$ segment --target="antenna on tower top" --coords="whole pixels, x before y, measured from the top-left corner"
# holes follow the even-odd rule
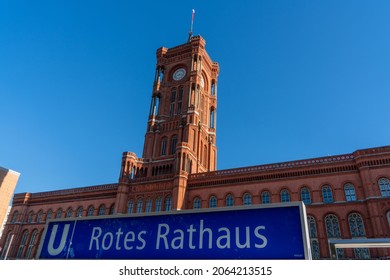
[[[195,11],[196,10],[192,9],[192,15],[190,29],[188,39],[188,41],[189,43],[192,37],[193,31],[192,33],[193,29],[193,25],[195,13]]]

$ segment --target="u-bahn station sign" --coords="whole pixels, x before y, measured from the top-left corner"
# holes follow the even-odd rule
[[[38,258],[43,259],[310,259],[310,254],[305,209],[304,205],[300,202],[248,206],[189,210],[141,214],[103,216],[92,218],[54,219],[47,222],[38,252]]]

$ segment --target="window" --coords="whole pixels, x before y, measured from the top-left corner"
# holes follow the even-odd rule
[[[174,114],[175,103],[176,95],[176,88],[173,88],[171,92],[171,98],[170,102],[171,100],[170,107],[170,116],[173,116]]]
[[[308,216],[307,219],[308,224],[310,241],[311,247],[312,258],[315,259],[320,259],[320,252],[318,240],[316,223],[315,218],[312,216]]]
[[[209,200],[209,208],[213,208],[217,207],[217,200],[215,196],[211,196]]]
[[[18,218],[19,213],[17,212],[19,211],[15,211],[12,217],[11,223],[16,223]]]
[[[229,194],[227,195],[225,201],[226,199],[226,206],[234,206],[234,199],[233,195]]]
[[[162,156],[166,155],[167,143],[167,139],[165,136],[162,140],[161,147],[161,154]]]
[[[53,213],[53,212],[50,208],[47,213],[47,219],[52,219]]]
[[[389,179],[385,178],[380,178],[378,182],[379,188],[380,188],[381,196],[386,197],[390,197],[390,183]]]
[[[326,185],[322,187],[322,191],[323,201],[325,203],[333,203],[333,196],[331,187],[327,185]]]
[[[140,197],[137,201],[137,213],[142,213],[143,203],[143,201]]]
[[[212,107],[210,110],[210,120],[209,127],[211,128],[215,128],[215,109]]]
[[[160,212],[162,209],[162,197],[159,197],[156,199],[155,212]]]
[[[211,95],[214,96],[216,92],[216,87],[215,80],[212,80],[211,87]]]
[[[131,199],[132,200],[129,200],[128,204],[127,213],[133,213],[134,203],[135,202]]]
[[[354,185],[347,183],[346,185],[345,183],[344,189],[345,197],[347,202],[352,201],[356,201],[356,195]]]
[[[10,248],[11,243],[13,234],[11,233],[13,232],[9,232],[7,235],[3,250],[1,252],[0,250],[1,256],[0,260],[1,259],[5,259],[6,255],[8,252]]]
[[[83,213],[83,207],[79,207],[77,210],[76,215],[78,217],[82,217]]]
[[[28,244],[28,249],[26,255],[26,259],[31,259],[33,257],[32,253],[35,246],[35,241],[38,234],[38,230],[34,230],[30,239],[29,246]]]
[[[30,223],[32,223],[34,214],[32,210],[29,214],[27,222]]]
[[[330,214],[325,217],[325,223],[326,231],[328,239],[337,239],[341,238],[341,234],[339,224],[338,219],[335,215],[331,214]],[[335,251],[337,251],[337,258],[339,259],[344,258],[344,250],[339,248]]]
[[[353,237],[365,237],[365,232],[363,222],[363,220],[360,214],[356,213],[351,213],[348,217],[349,226],[352,238]]]
[[[270,193],[268,191],[264,191],[263,193],[262,191],[261,198],[263,204],[267,204],[271,202],[270,199]]]
[[[310,192],[308,188],[302,188],[301,191],[301,201],[303,201],[305,205],[311,204],[311,197]]]
[[[105,215],[105,206],[103,203],[99,208],[98,216],[99,215],[100,216]]]
[[[331,214],[329,215],[327,215],[325,219],[326,230],[328,238],[337,238],[341,237],[340,229],[339,226],[338,219],[335,215]]]
[[[243,197],[243,204],[246,205],[251,205],[252,203],[252,197],[250,193],[245,193]]]
[[[171,211],[172,207],[172,199],[169,195],[167,198],[166,196],[165,203],[165,211]]]
[[[23,233],[22,237],[18,250],[16,258],[18,259],[22,258],[22,256],[24,249],[26,245],[28,235],[28,231],[26,229]]]
[[[44,211],[40,210],[37,215],[37,223],[40,223],[42,221],[43,217],[43,212]]]
[[[348,217],[348,221],[351,234],[352,238],[365,238],[365,232],[363,220],[360,214],[356,213],[351,213]],[[369,259],[370,257],[370,253],[368,249],[366,248],[354,248],[355,258],[358,259]]]
[[[94,214],[94,208],[95,207],[91,206],[88,208],[88,211],[87,216],[93,216]]]
[[[183,87],[179,87],[178,93],[178,97],[177,110],[176,114],[179,115],[181,114],[182,101],[183,93]]]
[[[56,214],[56,218],[61,218],[62,214],[62,209],[60,209],[62,208],[58,209]]]
[[[111,206],[109,210],[109,214],[111,215],[115,214],[115,204],[111,205]]]
[[[146,206],[145,211],[146,212],[148,213],[152,211],[152,200],[151,198],[147,198],[146,202]]]
[[[315,218],[311,216],[308,216],[307,219],[309,230],[309,234],[310,238],[317,238],[317,231]]]
[[[193,202],[193,207],[194,209],[198,209],[201,208],[201,201],[199,197],[196,197]]]
[[[312,258],[315,259],[320,259],[320,252],[318,240],[311,240],[311,246]]]
[[[290,195],[288,190],[284,189],[285,190],[282,190],[280,194],[281,202],[289,202],[290,200]]]
[[[177,140],[177,136],[176,135],[172,137],[171,141],[170,154],[174,154],[176,151]]]
[[[66,218],[68,218],[72,217],[73,210],[71,209],[73,208],[69,208],[66,213]]]

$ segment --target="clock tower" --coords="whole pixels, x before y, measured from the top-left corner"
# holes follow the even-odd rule
[[[188,174],[212,171],[216,170],[217,149],[216,142],[217,87],[219,68],[218,63],[212,61],[205,49],[206,41],[200,36],[190,36],[188,43],[171,48],[162,47],[157,49],[156,56],[157,60],[146,130],[142,158],[138,158],[133,152],[127,152],[123,154],[119,188],[116,209],[121,212],[125,198],[119,199],[121,191],[128,194],[130,185],[140,181],[144,182],[167,178],[172,178],[172,208],[182,209],[184,204]]]

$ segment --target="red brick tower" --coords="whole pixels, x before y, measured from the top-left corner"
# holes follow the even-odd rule
[[[145,178],[145,180],[164,175],[171,175],[174,179],[172,192],[173,208],[181,209],[184,203],[188,174],[216,170],[217,149],[216,142],[217,81],[219,70],[218,64],[212,61],[205,50],[205,40],[200,36],[190,37],[187,43],[171,48],[160,47],[156,54],[157,61],[149,114],[147,124],[142,158],[138,158],[134,153],[128,152],[123,153],[119,190],[116,203],[116,210],[123,213],[129,187],[133,179]]]

